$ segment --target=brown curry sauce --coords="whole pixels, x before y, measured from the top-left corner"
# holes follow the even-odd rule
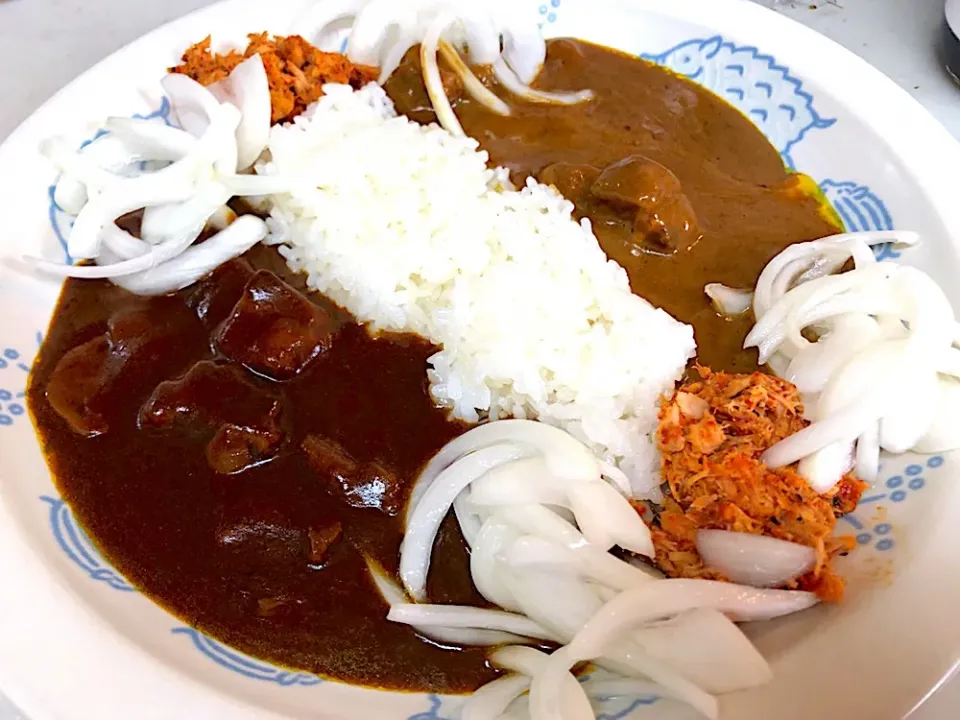
[[[100,550],[135,585],[187,623],[248,654],[286,666],[356,683],[396,689],[467,692],[493,677],[480,649],[441,648],[384,619],[387,607],[369,580],[364,556],[395,573],[405,502],[419,469],[441,446],[465,429],[432,405],[427,391],[426,360],[435,349],[416,337],[391,335],[375,338],[319,295],[301,296],[302,279],[291,274],[274,249],[259,248],[193,287],[167,297],[141,299],[102,281],[67,281],[32,374],[27,398],[58,489]],[[503,119],[464,99],[455,108],[467,132],[519,180],[532,173],[562,186],[593,224],[605,251],[627,269],[636,292],[695,326],[701,363],[736,372],[755,368],[755,357],[739,349],[749,321],[720,319],[702,294],[707,281],[750,288],[764,264],[787,245],[832,233],[838,228],[749,120],[704,89],[636,59],[577,41],[552,41],[540,85],[552,89],[594,89],[594,101],[574,108],[511,103],[515,114]],[[437,602],[483,603],[470,583],[466,547],[450,517],[443,526],[428,584],[429,595]],[[405,64],[386,86],[401,111],[425,121],[432,117],[415,62]]]

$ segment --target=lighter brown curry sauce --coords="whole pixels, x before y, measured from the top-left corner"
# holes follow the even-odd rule
[[[100,550],[136,586],[191,625],[248,654],[290,667],[361,684],[402,689],[466,693],[493,677],[480,649],[441,648],[386,620],[386,606],[369,581],[364,556],[396,572],[403,506],[420,468],[442,445],[465,429],[430,403],[424,368],[433,348],[415,337],[386,335],[375,339],[323,298],[298,294],[304,283],[288,271],[274,249],[259,248],[192,288],[161,298],[138,298],[104,281],[67,281],[31,377],[27,399],[60,492]],[[595,100],[574,108],[511,103],[515,114],[499,118],[465,99],[455,107],[465,129],[519,181],[531,173],[565,188],[582,216],[590,217],[605,251],[627,269],[636,292],[695,327],[701,362],[728,370],[753,369],[756,358],[739,350],[749,320],[721,320],[702,294],[707,281],[750,288],[763,265],[786,245],[835,232],[837,227],[749,120],[706,90],[637,59],[577,41],[552,41],[540,84],[548,89],[593,89]],[[466,548],[450,517],[442,530],[427,587],[437,602],[482,603],[470,583]],[[404,65],[387,86],[400,111],[425,121],[431,117],[415,63]],[[633,190],[646,182],[646,205],[620,201],[616,194]]]

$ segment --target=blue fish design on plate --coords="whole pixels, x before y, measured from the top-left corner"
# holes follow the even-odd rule
[[[820,183],[820,189],[839,215],[846,230],[850,232],[869,231],[887,231],[895,229],[893,219],[885,203],[867,186],[848,181],[839,181],[828,179]],[[892,243],[876,247],[877,260],[898,259],[902,254],[892,249]]]
[[[777,63],[773,56],[761,53],[757,48],[750,46],[738,46],[720,36],[704,39],[692,39],[681,43],[660,54],[641,54],[642,58],[652,61],[688,78],[709,89],[739,109],[759,127],[782,156],[789,167],[794,168],[790,150],[811,130],[825,129],[834,125],[835,119],[822,118],[815,108],[813,96],[803,89],[802,81],[790,74],[789,69]]]

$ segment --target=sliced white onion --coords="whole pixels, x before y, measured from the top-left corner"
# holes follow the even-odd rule
[[[161,161],[178,161],[195,149],[198,138],[182,129],[145,119],[110,117],[105,124],[105,129],[122,142],[126,150],[136,156]]]
[[[296,32],[313,41],[316,46],[324,50],[330,51],[339,50],[330,45],[331,35],[331,29],[346,21],[353,20],[370,0],[327,0],[322,3],[310,2],[292,25],[291,32]]]
[[[496,666],[522,673],[531,677],[543,672],[550,657],[542,652],[532,648],[514,646],[501,648],[490,654],[490,662]],[[594,715],[584,688],[580,685],[572,674],[568,674],[560,688],[561,702],[564,708],[563,718],[590,720],[594,720]]]
[[[460,493],[454,502],[454,509],[460,529],[464,539],[468,546],[472,548],[476,544],[476,539],[482,525],[482,520],[475,511],[472,501],[472,493],[468,490]]]
[[[737,626],[721,613],[713,609],[701,608],[683,614],[665,622],[639,629],[633,633],[633,638],[651,657],[674,669],[709,693],[718,695],[759,686],[771,681],[773,676],[770,666],[756,648]]]
[[[377,81],[382,86],[397,69],[408,51],[417,44],[418,40],[415,32],[400,26],[395,40],[382,50],[380,61],[380,74]]]
[[[102,234],[106,228],[122,216],[151,204],[174,203],[184,202],[193,196],[196,180],[172,166],[165,170],[131,179],[119,180],[110,190],[90,199],[75,220],[68,239],[68,253],[75,259],[95,259],[100,251]]]
[[[104,247],[124,261],[150,253],[153,249],[151,245],[133,236],[115,224],[110,224],[105,229],[101,237]]]
[[[724,316],[739,316],[750,310],[753,303],[753,292],[732,288],[719,283],[711,283],[706,285],[704,289],[705,293],[710,299],[716,310]]]
[[[868,483],[873,483],[878,480],[880,455],[879,424],[875,423],[865,431],[857,440],[855,452],[855,474],[862,480]]]
[[[103,168],[90,157],[88,153],[78,152],[68,146],[62,138],[51,138],[42,142],[39,149],[41,153],[66,176],[72,178],[88,188],[99,190],[113,182],[115,178],[113,174]]]
[[[837,317],[830,332],[820,339],[795,355],[791,361],[784,377],[795,385],[800,393],[818,393],[822,391],[831,377],[849,360],[862,350],[880,339],[883,334],[876,320],[868,316],[860,314],[850,314]]]
[[[638,554],[653,557],[655,551],[649,529],[634,509],[612,486],[601,480],[597,480],[572,486],[567,490],[571,508],[583,535],[591,544],[606,550],[614,544]]]
[[[477,690],[468,698],[461,711],[460,720],[499,720],[512,702],[518,698],[529,689],[532,680],[529,676],[517,674],[509,674],[488,683]]]
[[[381,47],[387,37],[389,28],[392,24],[392,7],[398,5],[392,0],[371,0],[363,5],[361,11],[357,13],[348,39],[347,55],[356,64],[375,66],[379,63],[381,56]]]
[[[597,666],[629,678],[642,678],[653,682],[662,688],[661,695],[674,698],[689,705],[707,718],[716,718],[718,711],[717,699],[671,667],[654,658],[633,641],[624,641],[609,649],[602,657],[598,657],[594,661]]]
[[[521,608],[506,582],[500,555],[508,549],[519,536],[519,531],[496,515],[485,520],[475,538],[470,557],[471,576],[478,591],[488,601],[508,610],[522,612]]]
[[[54,204],[69,215],[77,215],[82,209],[88,199],[87,188],[80,180],[70,175],[62,174],[54,187]]]
[[[508,523],[521,532],[533,535],[558,544],[569,547],[576,547],[588,544],[586,540],[576,527],[566,520],[550,510],[538,504],[526,504],[522,505],[507,505],[499,508],[497,516]]]
[[[177,120],[179,127],[195,137],[199,137],[205,133],[213,116],[219,112],[220,104],[210,90],[186,75],[179,73],[170,73],[161,80],[161,84],[172,105],[173,113]]]
[[[574,576],[551,572],[540,572],[529,570],[521,577],[510,571],[502,572],[502,577],[519,605],[521,612],[552,633],[560,641],[569,641],[575,634],[602,606],[602,602],[589,587]]]
[[[697,532],[697,549],[707,566],[721,573],[735,583],[758,587],[775,587],[780,586],[810,571],[815,566],[816,556],[813,548],[767,536],[713,529],[704,529]]]
[[[534,679],[530,693],[531,713],[536,720],[557,717],[563,713],[558,698],[571,668],[578,663],[600,657],[617,645],[627,631],[650,621],[701,608],[711,608],[744,620],[769,618],[803,609],[816,603],[816,597],[809,593],[772,590],[759,590],[725,583],[701,580],[663,580],[624,592],[608,603],[587,622],[568,645],[555,652]],[[707,704],[699,709],[710,717],[716,717],[716,708]]]
[[[155,205],[144,208],[140,234],[143,241],[152,244],[156,244],[168,238],[189,234],[198,237],[206,225],[209,218],[218,212],[231,197],[230,190],[220,183],[212,181],[205,184],[189,198],[182,202]]]
[[[546,58],[546,47],[544,39],[538,27],[532,23],[523,22],[515,15],[516,21],[502,23],[502,59],[523,84],[530,85],[539,74]]]
[[[479,628],[464,628],[428,625],[430,626],[414,626],[416,632],[426,638],[442,645],[457,649],[461,647],[493,647],[528,642],[532,642],[529,638],[511,633],[502,631]]]
[[[818,421],[779,442],[764,452],[761,458],[764,464],[773,469],[784,467],[800,460],[834,443],[851,442],[866,430],[879,414],[872,402],[864,402],[829,415],[824,420]]]
[[[790,284],[801,271],[795,263],[800,261],[808,266],[813,265],[818,256],[833,254],[832,270],[823,274],[829,274],[839,269],[852,254],[849,249],[852,244],[862,242],[871,247],[887,243],[912,247],[920,239],[916,233],[899,231],[879,231],[867,233],[844,233],[808,243],[798,243],[788,247],[765,266],[757,282],[754,300],[754,311],[758,319],[764,317],[773,305],[789,288]],[[793,269],[786,278],[781,279],[781,274],[789,267]],[[774,292],[775,285],[780,288],[780,292]]]
[[[939,453],[955,449],[960,446],[960,382],[953,378],[941,376],[939,403],[931,426],[925,435],[914,446],[915,451],[925,453]]]
[[[513,94],[526,101],[544,104],[561,105],[573,105],[588,101],[593,98],[593,91],[585,90],[570,92],[550,92],[537,90],[524,83],[508,65],[503,59],[498,59],[493,65],[494,74],[502,86]]]
[[[169,261],[145,271],[112,279],[115,283],[131,292],[142,295],[158,295],[173,292],[188,286],[205,276],[222,264],[243,254],[265,238],[268,226],[257,216],[246,215],[239,218],[226,228],[199,245],[194,245]]]
[[[799,474],[808,480],[811,486],[819,493],[824,493],[828,491],[842,479],[856,465],[857,447],[856,443],[841,440],[830,444],[807,456],[800,460],[798,467]]]
[[[428,626],[412,626],[417,633],[433,641],[453,646],[478,646],[483,647],[526,642],[526,638],[511,633],[483,629],[448,627],[432,625]],[[402,589],[378,564],[369,558],[365,558],[371,578],[380,594],[390,607],[407,604],[409,601]]]
[[[541,570],[574,572],[586,578],[618,591],[627,589],[654,580],[651,576],[634,566],[615,557],[609,553],[589,545],[570,547],[547,541],[535,536],[521,536],[509,546],[503,555],[504,561],[521,575],[528,570]]]
[[[438,48],[440,53],[461,79],[464,85],[464,89],[477,101],[492,112],[504,116],[510,115],[510,109],[505,102],[498,97],[483,84],[463,61],[455,49],[446,41],[440,39]]]
[[[429,462],[419,477],[411,498],[410,507],[415,507],[418,498],[447,466],[466,453],[497,443],[508,442],[523,445],[540,452],[551,474],[559,479],[578,480],[589,480],[600,476],[600,470],[598,462],[590,450],[580,442],[564,431],[544,423],[528,420],[509,419],[485,423],[474,428],[448,443]]]
[[[489,4],[466,4],[462,9],[463,43],[469,54],[469,60],[473,65],[486,66],[491,66],[501,54],[502,46],[501,35],[496,22],[489,11]]]
[[[466,136],[463,129],[453,110],[450,102],[444,90],[441,76],[437,59],[439,41],[441,36],[454,21],[454,16],[447,13],[441,13],[428,27],[420,46],[420,57],[424,81],[427,92],[436,114],[439,124],[452,135],[460,137]]]
[[[626,631],[652,621],[675,616],[683,612],[700,608],[713,608],[739,621],[766,620],[804,610],[818,603],[816,596],[809,592],[761,589],[724,582],[704,580],[669,579],[642,585],[621,593],[587,621],[568,646],[579,658],[577,662],[593,659],[604,654],[604,649],[615,644]]]
[[[211,87],[211,91],[221,102],[230,101],[241,111],[242,119],[236,131],[237,159],[236,172],[243,171],[251,167],[266,148],[269,138],[271,119],[271,101],[269,84],[262,58],[258,53],[246,59],[235,67],[228,77]]]
[[[526,456],[528,451],[512,442],[480,449],[462,458],[445,470],[424,492],[408,516],[406,532],[401,546],[400,567],[400,577],[407,590],[416,601],[426,600],[426,581],[433,544],[442,521],[452,506],[458,494],[493,467]]]
[[[620,697],[660,697],[664,691],[663,687],[654,683],[631,678],[605,679],[599,679],[589,678],[581,683],[584,690],[589,696],[601,700]]]
[[[566,506],[568,501],[565,484],[558,481],[549,471],[544,459],[539,456],[515,461],[495,468],[474,483],[471,489],[471,502],[479,506],[496,506],[521,503],[537,503]]]
[[[556,640],[555,635],[523,615],[496,610],[466,606],[446,605],[414,604],[394,604],[390,609],[387,619],[393,622],[426,628],[433,627],[483,629],[507,632],[516,635],[544,640]]]

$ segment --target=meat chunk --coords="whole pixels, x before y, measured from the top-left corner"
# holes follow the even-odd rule
[[[579,204],[585,195],[590,193],[591,187],[600,175],[601,170],[591,165],[559,162],[549,165],[540,172],[538,179],[541,183],[553,186],[563,196],[575,204]]]
[[[217,332],[215,343],[220,352],[257,373],[275,380],[291,379],[302,371],[317,357],[331,346],[337,327],[336,319],[268,271],[260,271],[252,277],[230,315]]]
[[[242,501],[225,507],[216,532],[216,541],[219,547],[228,551],[223,559],[237,569],[254,573],[278,567],[292,569],[306,566],[310,545],[307,530],[278,510],[247,501]]]
[[[234,474],[259,464],[273,457],[282,441],[283,435],[276,423],[276,415],[271,413],[266,420],[267,427],[245,427],[230,423],[222,425],[216,430],[213,438],[206,447],[206,456],[210,467],[220,474]]]
[[[215,471],[222,474],[234,474],[273,458],[282,444],[285,435],[280,425],[281,403],[276,397],[247,380],[239,368],[210,361],[202,361],[193,366],[183,377],[160,384],[140,412],[140,427],[163,428],[179,428],[212,435],[206,447],[207,461]]]
[[[308,533],[310,544],[310,550],[309,559],[311,564],[315,567],[320,567],[326,562],[330,552],[342,535],[342,525],[339,521],[335,521],[330,524],[319,528],[311,528]]]
[[[633,233],[635,242],[642,243],[662,252],[674,252],[691,248],[701,237],[696,217],[691,204],[682,189],[679,179],[666,167],[642,155],[633,155],[610,165],[601,172],[591,186],[591,192],[595,197],[608,203],[634,213],[634,228]]]
[[[201,323],[211,331],[220,325],[230,314],[232,310],[243,294],[245,287],[255,273],[246,260],[238,259],[222,265],[192,286],[186,298],[186,304],[195,311]]]
[[[363,463],[356,460],[338,443],[318,436],[308,436],[303,442],[302,447],[312,468],[324,480],[330,493],[352,507],[377,509],[392,517],[401,509],[403,490],[400,479],[397,475],[377,462]]]
[[[854,509],[866,485],[853,476],[847,476],[832,491],[820,496],[792,466],[771,471],[760,459],[763,452],[777,442],[807,426],[798,391],[788,382],[765,374],[735,375],[697,368],[703,379],[688,382],[662,406],[656,440],[662,456],[662,473],[670,491],[651,530],[658,566],[671,577],[725,579],[704,563],[696,548],[696,531],[710,528],[765,535],[809,546],[817,552],[816,568],[796,581],[793,586],[816,592],[823,600],[836,601],[843,596],[843,581],[831,568],[832,557],[853,547],[853,537],[833,537],[837,517]]]
[[[105,386],[118,371],[123,359],[112,353],[109,338],[101,336],[70,350],[60,359],[51,376],[46,391],[46,397],[55,411],[79,434],[90,437],[100,435],[108,430],[108,422],[100,410],[98,400]]]
[[[109,406],[108,398],[131,361],[148,362],[159,358],[173,331],[157,319],[156,315],[135,307],[131,307],[117,313],[109,319],[106,333],[68,351],[56,365],[47,385],[46,396],[54,410],[79,434],[90,437],[100,435],[110,428],[103,411]]]

